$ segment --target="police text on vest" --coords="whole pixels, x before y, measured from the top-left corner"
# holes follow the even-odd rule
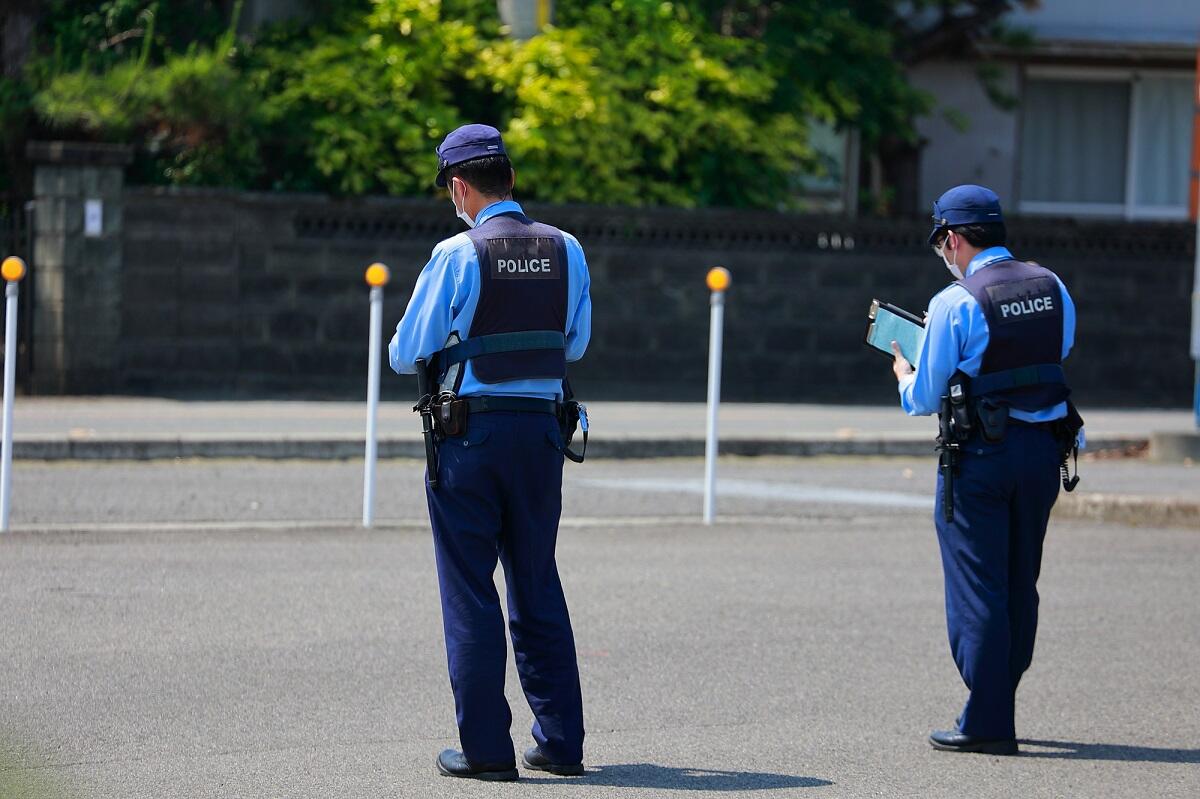
[[[505,259],[501,258],[496,261],[497,272],[511,274],[549,274],[551,270],[551,260],[547,258],[533,259]]]
[[[1054,310],[1053,297],[1048,295],[1042,297],[1030,298],[1003,303],[999,307],[1003,318],[1017,317],[1046,312]]]

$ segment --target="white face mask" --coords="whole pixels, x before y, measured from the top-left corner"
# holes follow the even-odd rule
[[[955,278],[957,280],[961,280],[965,278],[960,267],[954,263],[951,262],[946,256],[946,246],[947,240],[939,250],[939,255],[940,254],[946,267]]]
[[[469,228],[474,228],[476,225],[475,219],[465,212],[465,204],[464,208],[460,208],[454,196],[454,184],[452,179],[450,186],[452,203],[455,209],[457,217],[463,221]],[[465,202],[465,192],[464,194],[464,204]]]

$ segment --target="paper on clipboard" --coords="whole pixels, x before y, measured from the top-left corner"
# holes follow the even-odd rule
[[[892,340],[897,342],[905,358],[914,364],[925,334],[924,322],[921,318],[899,307],[877,300],[873,300],[869,309],[867,329],[864,342],[890,359],[894,357],[891,347]]]

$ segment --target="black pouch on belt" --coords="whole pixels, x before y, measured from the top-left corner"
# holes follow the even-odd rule
[[[978,401],[976,411],[979,424],[984,440],[990,443],[997,443],[1003,440],[1009,417],[1009,407],[998,405],[984,399]]]
[[[468,404],[466,400],[456,399],[452,393],[442,393],[433,406],[435,420],[442,435],[448,437],[457,437],[466,434],[469,414]]]

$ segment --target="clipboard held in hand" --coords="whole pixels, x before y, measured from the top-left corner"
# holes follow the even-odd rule
[[[895,341],[899,344],[902,355],[914,364],[925,334],[924,319],[897,306],[875,299],[870,305],[864,342],[868,346],[890,359],[894,357],[891,348],[891,342]]]

